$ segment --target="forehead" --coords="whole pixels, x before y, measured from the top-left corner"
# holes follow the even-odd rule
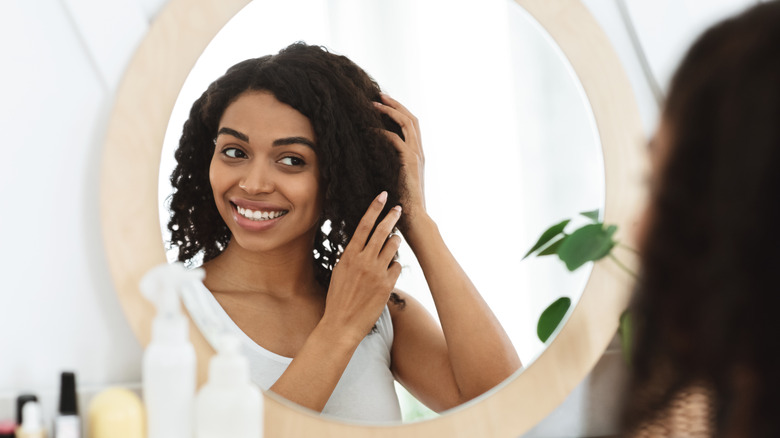
[[[228,127],[248,135],[250,139],[270,137],[276,138],[294,136],[300,136],[315,140],[314,131],[311,123],[308,118],[292,107],[279,101],[272,93],[265,91],[247,91],[238,96],[225,110],[220,120],[218,128]]]

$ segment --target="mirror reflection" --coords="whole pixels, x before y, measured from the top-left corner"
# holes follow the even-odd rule
[[[389,119],[404,125],[412,114],[418,118],[425,141],[414,143],[418,130],[407,128],[405,141],[392,140],[383,147],[416,149],[421,144],[425,152],[425,204],[413,178],[405,177],[399,191],[391,189],[384,213],[405,193],[399,226],[407,241],[428,215],[437,223],[435,237],[439,234],[492,311],[469,312],[495,329],[464,346],[461,364],[490,364],[502,357],[513,363],[511,343],[526,367],[545,347],[535,337],[535,320],[551,299],[565,293],[576,301],[589,272],[567,273],[553,260],[519,260],[543,227],[574,212],[601,208],[603,201],[603,175],[599,145],[589,108],[567,62],[540,27],[516,3],[505,1],[463,3],[355,2],[306,0],[282,4],[254,1],[224,28],[204,53],[183,88],[170,121],[161,167],[161,221],[166,236],[171,188],[168,179],[176,163],[172,158],[191,106],[211,82],[237,61],[273,53],[295,40],[324,45],[334,53],[346,55],[369,73],[394,99],[384,99],[376,111],[386,114],[384,128],[394,129]],[[276,221],[280,225],[302,212],[320,211],[328,196],[296,198],[291,194],[272,199],[270,195],[289,185],[282,176],[301,176],[301,172],[265,179],[274,166],[310,168],[311,173],[322,170],[320,148],[324,131],[311,116],[304,116],[271,93],[240,94],[218,114],[207,162],[216,206],[234,238],[214,244],[220,256],[206,255],[207,285],[214,294],[192,293],[184,303],[210,342],[229,320],[274,361],[298,356],[321,317],[328,314],[323,281],[313,300],[297,300],[298,307],[273,307],[288,297],[266,294],[269,301],[248,301],[239,284],[267,285],[262,293],[286,284],[287,290],[304,290],[301,278],[316,278],[316,273],[291,270],[292,254],[312,254],[309,234],[305,251],[282,242],[266,248],[267,241],[251,243],[253,233]],[[458,266],[448,262],[448,252],[435,244],[420,244],[434,255],[417,258],[406,241],[398,251],[402,271],[396,285],[407,304],[405,316],[426,308],[435,319],[452,290],[472,290],[469,282],[430,288],[424,275],[444,271],[447,283],[460,279]],[[392,366],[404,364],[391,342],[390,382],[395,375],[427,405],[441,411],[462,401],[414,383],[414,379],[452,382],[454,373],[448,368],[438,368],[430,356],[411,354],[408,363],[429,371],[405,374]],[[279,254],[284,248],[284,262],[274,271],[242,267],[249,257],[232,258],[231,244],[245,253]],[[392,321],[397,340],[406,335],[391,305],[378,311],[384,318],[367,317],[370,340],[381,340],[385,321]],[[441,320],[448,342],[472,323],[445,310]],[[344,404],[361,404],[382,399],[380,389],[351,393]],[[405,421],[427,415],[420,405],[400,393]],[[486,372],[466,374],[465,382],[481,382],[474,395],[496,384]],[[377,192],[356,197],[360,212],[351,227],[365,214]],[[383,416],[357,418],[333,412],[341,418],[394,421],[400,413],[379,408]],[[301,193],[321,193],[321,176],[311,175]],[[426,340],[427,318],[419,318],[411,339]],[[256,220],[248,211],[264,210],[282,217]],[[285,156],[271,157],[274,141],[282,138]],[[262,122],[287,111],[289,116],[261,130]],[[303,215],[300,224],[319,224],[319,214]],[[241,161],[268,164],[265,172],[259,164],[240,171]],[[285,396],[317,410],[317,405],[296,399],[294,390]],[[271,139],[264,138],[284,126],[290,129]],[[201,263],[203,252],[196,246],[194,265]],[[437,309],[432,296],[445,296]],[[168,257],[175,261],[179,249],[173,248]],[[442,342],[442,337],[433,336],[429,342]],[[246,201],[268,203],[240,206]],[[243,245],[241,233],[251,236]],[[492,324],[494,313],[500,324]]]

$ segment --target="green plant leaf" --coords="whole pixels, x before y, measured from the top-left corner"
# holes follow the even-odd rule
[[[545,231],[541,236],[533,247],[527,252],[523,258],[524,259],[543,246],[549,242],[555,237],[561,233],[566,226],[570,222],[570,218],[552,226]]]
[[[568,236],[565,232],[562,237],[549,245],[536,255],[538,256],[542,256],[555,255],[563,242]]]
[[[567,269],[573,271],[590,261],[595,261],[607,256],[616,244],[612,237],[617,230],[616,226],[612,225],[605,229],[602,223],[597,223],[584,226],[571,233],[558,250],[558,256],[566,265]]]
[[[599,222],[600,210],[598,209],[590,211],[582,212],[579,214],[593,221],[594,222]]]
[[[622,355],[626,364],[630,365],[633,352],[632,348],[633,340],[633,319],[631,313],[627,310],[621,314],[619,321],[619,327],[618,332],[621,338]]]
[[[561,297],[547,307],[542,313],[539,318],[537,326],[537,336],[542,342],[546,342],[559,325],[567,312],[571,305],[571,299],[567,297]]]

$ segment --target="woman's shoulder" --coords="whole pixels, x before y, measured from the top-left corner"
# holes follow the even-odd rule
[[[396,300],[390,299],[387,305],[396,333],[408,327],[413,327],[421,323],[426,323],[434,319],[422,304],[410,294],[396,288],[393,291],[399,299]]]
[[[387,307],[389,311],[391,316],[395,319],[397,313],[403,311],[407,305],[411,303],[412,306],[419,305],[419,302],[407,293],[397,288],[394,288],[391,296],[387,303]]]

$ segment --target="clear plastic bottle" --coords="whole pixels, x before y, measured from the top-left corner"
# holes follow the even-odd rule
[[[218,354],[211,359],[209,370],[209,381],[201,388],[196,400],[196,438],[258,438],[262,437],[263,419],[263,399],[259,389],[250,379],[248,360],[239,351],[239,340],[231,335],[226,334],[221,337],[217,350]]]
[[[179,263],[161,265],[151,269],[141,280],[141,290],[145,297],[154,303],[157,309],[157,314],[153,322],[151,341],[144,352],[142,368],[143,398],[146,410],[147,438],[192,438],[193,405],[196,381],[196,359],[194,349],[189,340],[189,330],[188,321],[181,311],[179,295],[181,288],[190,283],[202,281],[204,273],[201,269],[189,270]]]

